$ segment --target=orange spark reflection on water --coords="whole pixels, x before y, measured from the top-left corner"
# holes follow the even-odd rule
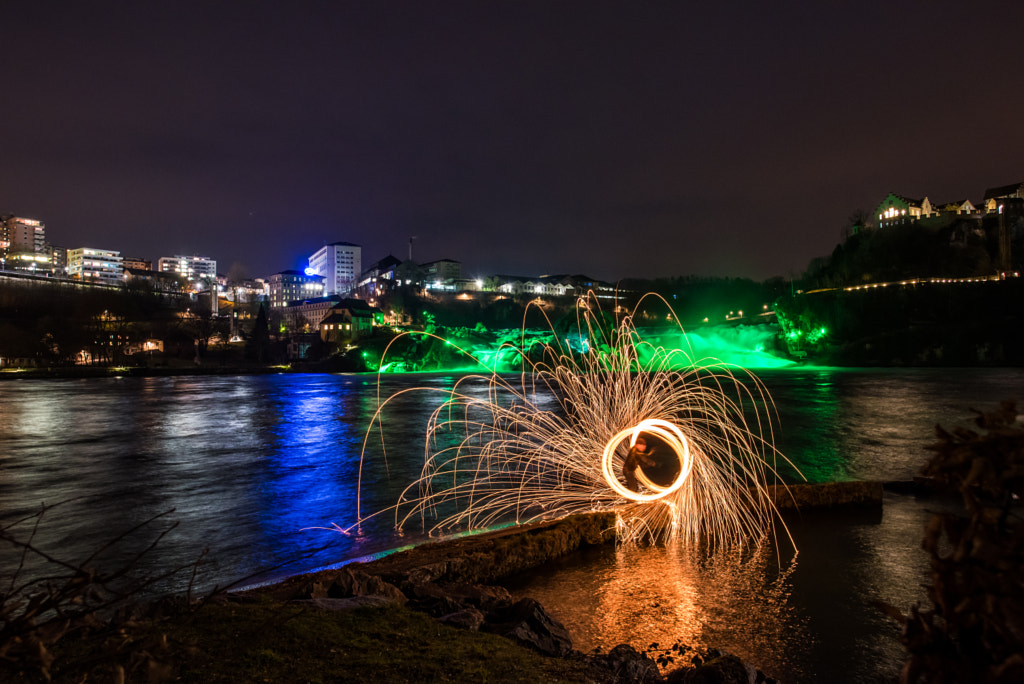
[[[757,666],[770,675],[794,682],[800,679],[797,663],[809,640],[806,622],[789,602],[790,588],[789,578],[796,566],[796,556],[782,565],[774,547],[767,543],[749,547],[699,551],[682,544],[605,549],[599,559],[586,558],[525,579],[513,588],[514,595],[535,597],[571,632],[575,649],[587,652],[599,647],[604,653],[622,642],[641,648],[656,643],[665,650],[677,641],[696,649],[712,647],[727,651]]]

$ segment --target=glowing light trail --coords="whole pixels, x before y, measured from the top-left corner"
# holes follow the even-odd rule
[[[635,426],[619,431],[606,445],[601,459],[602,470],[606,483],[624,498],[640,502],[656,501],[678,490],[685,483],[692,467],[692,460],[689,453],[688,441],[679,429],[672,423],[659,419],[645,419]],[[662,487],[648,479],[640,467],[637,478],[647,489],[651,490],[651,494],[642,494],[624,487],[613,471],[616,450],[628,436],[631,449],[635,445],[637,438],[644,432],[655,434],[663,439],[672,449],[679,463],[679,473],[674,482],[668,487]]]
[[[705,541],[713,545],[759,538],[773,529],[777,515],[765,485],[775,476],[778,454],[772,443],[774,408],[764,385],[751,373],[713,358],[694,359],[689,349],[666,349],[641,341],[628,315],[615,322],[589,299],[577,307],[578,342],[569,347],[564,335],[556,335],[541,355],[508,345],[523,360],[521,373],[514,376],[491,373],[463,376],[449,389],[415,388],[383,400],[364,440],[363,459],[375,428],[383,441],[382,414],[394,399],[409,392],[441,392],[442,403],[429,417],[421,474],[410,483],[394,506],[367,517],[391,511],[399,530],[418,520],[432,535],[484,528],[511,521],[522,523],[583,512],[615,510],[620,541]],[[645,464],[636,469],[637,492],[622,481],[628,451],[641,435],[658,444],[656,468]],[[654,475],[658,468],[671,474],[666,483]]]

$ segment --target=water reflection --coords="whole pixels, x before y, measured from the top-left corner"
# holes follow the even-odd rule
[[[599,549],[545,567],[517,579],[510,587],[516,596],[534,596],[570,630],[576,648],[587,651],[598,646],[605,651],[622,642],[641,648],[657,642],[663,649],[678,640],[692,647],[717,647],[733,653],[785,682],[893,681],[905,657],[897,625],[873,605],[878,600],[905,610],[923,599],[928,560],[919,546],[930,510],[949,508],[956,502],[888,494],[882,509],[815,511],[786,521],[800,551],[797,555],[788,543],[766,544],[744,553],[709,555],[680,547]]]
[[[785,371],[763,371],[758,373],[772,394],[779,416],[779,427],[775,433],[776,447],[795,464],[810,483],[855,479],[908,480],[918,474],[927,457],[926,447],[934,441],[936,423],[947,427],[966,424],[972,416],[970,409],[992,409],[1000,400],[1020,398],[1024,383],[1024,369],[870,369],[802,368]],[[796,474],[783,468],[783,477],[792,481]]]
[[[536,597],[571,631],[576,649],[587,651],[597,648],[605,651],[622,642],[642,648],[654,643],[665,649],[677,641],[693,648],[717,647],[730,651],[772,673],[784,673],[790,678],[800,674],[800,650],[809,637],[804,617],[787,601],[791,590],[789,577],[797,567],[795,554],[782,562],[771,544],[765,544],[744,549],[711,553],[678,546],[597,550],[522,578],[511,586],[516,594]]]

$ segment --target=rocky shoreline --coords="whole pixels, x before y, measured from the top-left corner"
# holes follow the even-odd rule
[[[770,676],[729,654],[713,650],[702,653],[687,652],[688,663],[661,674],[656,654],[638,651],[633,645],[621,644],[606,654],[583,654],[574,650],[570,633],[533,598],[515,599],[498,583],[516,574],[586,548],[611,543],[615,538],[615,513],[594,513],[429,543],[368,562],[354,563],[341,568],[292,577],[279,583],[227,595],[226,601],[242,603],[268,600],[329,611],[350,610],[367,606],[401,605],[429,615],[442,624],[466,630],[498,634],[547,656],[583,660],[597,681],[694,682],[773,682]],[[844,506],[881,506],[884,485],[879,482],[847,482],[772,488],[772,498],[778,510],[788,512]]]

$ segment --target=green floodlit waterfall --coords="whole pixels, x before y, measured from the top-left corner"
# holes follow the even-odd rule
[[[556,343],[556,332],[549,329],[509,329],[483,333],[476,331],[450,331],[440,339],[390,352],[379,370],[384,373],[420,371],[473,372],[514,372],[522,369],[521,352],[531,354]],[[705,363],[726,363],[749,369],[772,369],[790,366],[795,363],[780,352],[777,343],[779,328],[776,324],[705,326],[684,332],[676,328],[638,328],[638,334],[652,349],[681,350],[697,365]],[[577,334],[571,334],[557,342],[566,349],[578,352],[588,351],[588,341]],[[449,346],[448,353],[437,353],[437,345]]]

